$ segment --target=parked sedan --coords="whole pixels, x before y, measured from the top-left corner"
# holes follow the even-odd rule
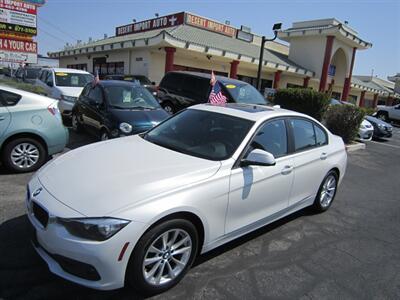
[[[152,96],[148,90],[139,84],[121,81],[105,80],[94,85],[90,83],[86,86],[72,110],[72,126],[75,131],[84,129],[98,137],[102,140],[144,132],[150,129],[168,117],[168,113],[162,109],[157,100]]]
[[[392,137],[392,133],[393,129],[392,125],[389,124],[380,119],[370,116],[366,116],[366,118],[372,125],[374,130],[373,133],[373,138],[388,138]]]
[[[37,169],[46,162],[48,156],[62,151],[68,140],[68,130],[62,125],[61,116],[57,106],[58,101],[38,95],[4,86],[0,86],[0,147],[1,161],[6,167],[15,172],[29,172]]]
[[[320,123],[305,115],[285,110],[263,106],[230,104],[224,107],[204,104],[191,107],[173,116],[144,134],[98,143],[68,152],[41,169],[29,182],[27,196],[28,217],[33,225],[35,249],[46,262],[52,272],[66,279],[88,287],[105,290],[116,289],[128,284],[145,294],[162,293],[179,282],[191,266],[196,256],[303,208],[311,206],[318,212],[326,211],[330,207],[345,173],[347,158],[344,144],[341,138],[332,134]]]
[[[365,118],[364,118],[360,126],[357,136],[360,141],[368,141],[372,140],[374,129],[372,124]]]

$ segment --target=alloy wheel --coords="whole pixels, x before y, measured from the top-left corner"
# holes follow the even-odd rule
[[[38,148],[34,145],[30,143],[24,142],[26,143],[22,143],[18,144],[12,149],[11,154],[11,160],[14,165],[21,169],[26,169],[30,168],[36,164],[38,163],[40,154]]]
[[[322,187],[322,188],[319,201],[320,201],[320,205],[324,208],[328,207],[332,201],[334,197],[336,190],[336,180],[335,176],[331,173],[326,179]]]
[[[72,127],[74,131],[77,131],[79,123],[78,125],[78,119],[76,115],[74,114],[72,114]]]
[[[109,139],[108,133],[107,132],[103,132],[101,135],[100,139],[102,140],[100,141],[105,141]]]
[[[144,257],[142,265],[143,275],[146,282],[154,286],[159,286],[172,281],[184,270],[188,263],[191,255],[193,246],[191,237],[184,229],[173,229],[165,232],[158,236],[149,247]]]
[[[164,108],[164,110],[168,113],[172,115],[173,113],[173,109],[170,105],[166,105]]]

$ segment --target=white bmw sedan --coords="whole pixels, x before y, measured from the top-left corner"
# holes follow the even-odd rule
[[[305,115],[282,109],[251,105],[229,104],[223,107],[203,104],[191,107],[173,116],[144,134],[93,144],[71,151],[50,162],[34,175],[28,186],[27,197],[28,216],[33,226],[33,244],[52,272],[66,279],[91,288],[106,290],[119,288],[127,284],[147,295],[162,292],[178,283],[189,269],[197,255],[208,251],[309,205],[319,212],[327,210],[331,205],[346,168],[347,156],[342,139],[332,134],[318,122]]]

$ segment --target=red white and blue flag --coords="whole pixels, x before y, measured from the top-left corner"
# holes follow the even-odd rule
[[[93,79],[92,85],[95,86],[99,83],[100,79],[99,78],[98,70],[96,73],[96,75]]]
[[[210,83],[212,87],[209,97],[208,102],[215,105],[222,105],[226,104],[227,100],[226,96],[223,95],[221,87],[219,83],[216,79],[214,72],[212,70]]]

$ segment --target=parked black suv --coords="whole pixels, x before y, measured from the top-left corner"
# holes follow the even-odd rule
[[[161,81],[158,90],[158,97],[163,108],[170,113],[174,113],[182,109],[192,105],[208,102],[208,98],[211,90],[210,79],[212,74],[182,71],[174,71],[166,74]],[[228,102],[235,103],[245,103],[266,105],[270,103],[251,85],[245,82],[221,76],[216,76],[217,80],[220,82],[223,94],[228,98]]]
[[[132,82],[137,81],[139,81],[142,86],[143,86],[153,94],[153,96],[157,96],[157,89],[155,83],[156,82],[151,82],[146,76],[142,75],[106,75],[104,79],[107,80],[119,80]]]

